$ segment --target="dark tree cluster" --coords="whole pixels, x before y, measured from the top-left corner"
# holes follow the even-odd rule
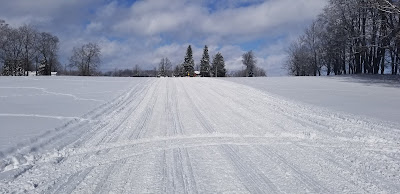
[[[187,49],[183,64],[175,66],[175,67],[172,74],[176,77],[187,77],[185,76],[191,77],[195,76],[208,77],[224,77],[226,76],[226,72],[224,59],[221,53],[217,53],[213,58],[213,60],[210,64],[210,58],[207,45],[204,47],[203,52],[202,58],[200,62],[200,65],[196,66],[195,66],[193,58],[193,52],[190,44]],[[195,75],[195,70],[199,71],[199,75]]]
[[[328,75],[333,74],[337,75],[346,74],[382,74],[389,72],[394,75],[399,74],[400,52],[400,0],[330,0],[328,5],[322,14],[307,28],[302,36],[296,41],[292,43],[288,50],[288,58],[285,66],[291,75],[302,76],[314,76],[321,75],[323,71]]]
[[[46,32],[41,32],[29,25],[24,25],[15,29],[6,24],[4,20],[0,20],[0,57],[1,75],[18,76],[28,75],[28,71],[35,71],[40,75],[51,75],[51,71],[56,71],[60,66],[58,59],[59,39],[55,36]]]
[[[204,48],[202,57],[200,61],[200,65],[195,66],[193,58],[193,52],[190,44],[187,49],[185,58],[183,64],[175,66],[172,75],[176,77],[192,76],[211,77],[224,77],[228,76],[241,77],[262,77],[266,76],[266,71],[262,68],[257,66],[256,58],[253,51],[245,52],[242,56],[242,60],[243,64],[246,68],[245,70],[241,70],[232,72],[228,74],[225,66],[225,62],[224,58],[220,52],[219,52],[212,57],[212,61],[210,61],[210,57],[207,45],[206,44]],[[199,75],[194,75],[195,70],[199,71]]]

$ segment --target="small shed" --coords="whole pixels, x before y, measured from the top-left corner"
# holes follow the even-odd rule
[[[200,77],[201,76],[200,71],[194,71],[194,76],[196,77]]]

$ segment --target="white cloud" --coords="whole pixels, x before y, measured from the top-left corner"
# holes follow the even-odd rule
[[[326,3],[326,0],[271,0],[258,4],[246,7],[240,7],[220,10],[210,13],[206,7],[202,7],[201,4],[181,1],[163,1],[151,0],[149,1],[140,1],[132,5],[129,13],[121,21],[117,22],[112,26],[114,30],[121,33],[131,33],[139,35],[153,35],[163,33],[173,33],[184,34],[188,32],[193,36],[200,34],[210,36],[216,35],[222,37],[227,36],[231,38],[234,36],[250,36],[257,38],[263,35],[276,31],[276,27],[284,30],[291,29],[291,26],[299,22],[303,22],[308,21],[316,16]]]

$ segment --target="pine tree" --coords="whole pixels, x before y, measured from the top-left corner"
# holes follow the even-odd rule
[[[204,77],[210,77],[210,68],[211,70],[210,64],[210,60],[209,56],[208,49],[207,45],[205,45],[202,58],[200,64],[200,68],[201,76]]]
[[[48,75],[50,74],[51,76],[51,71],[49,71],[49,67],[48,63],[46,59],[44,59],[41,61],[40,62],[38,69],[38,74],[41,75]]]
[[[224,77],[226,76],[226,72],[224,59],[221,53],[218,52],[213,59],[212,66],[212,73],[214,77]]]
[[[24,70],[22,60],[5,60],[4,64],[3,65],[2,71],[2,75],[9,76],[23,76],[25,71]]]
[[[11,63],[7,60],[6,60],[3,65],[2,75],[8,76],[13,75],[12,67]]]
[[[187,49],[186,55],[185,57],[183,67],[184,65],[184,70],[185,76],[193,76],[194,74],[194,65],[193,54],[192,49],[190,44]]]

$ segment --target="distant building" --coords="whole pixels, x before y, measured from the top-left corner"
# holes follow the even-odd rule
[[[36,71],[28,71],[28,76],[38,76],[36,75],[40,76],[39,72],[38,71],[38,75]],[[57,76],[57,73],[59,72],[51,72],[51,76]]]
[[[200,77],[201,75],[200,71],[194,71],[194,76],[196,77]]]
[[[36,71],[28,71],[28,76],[36,76]]]

